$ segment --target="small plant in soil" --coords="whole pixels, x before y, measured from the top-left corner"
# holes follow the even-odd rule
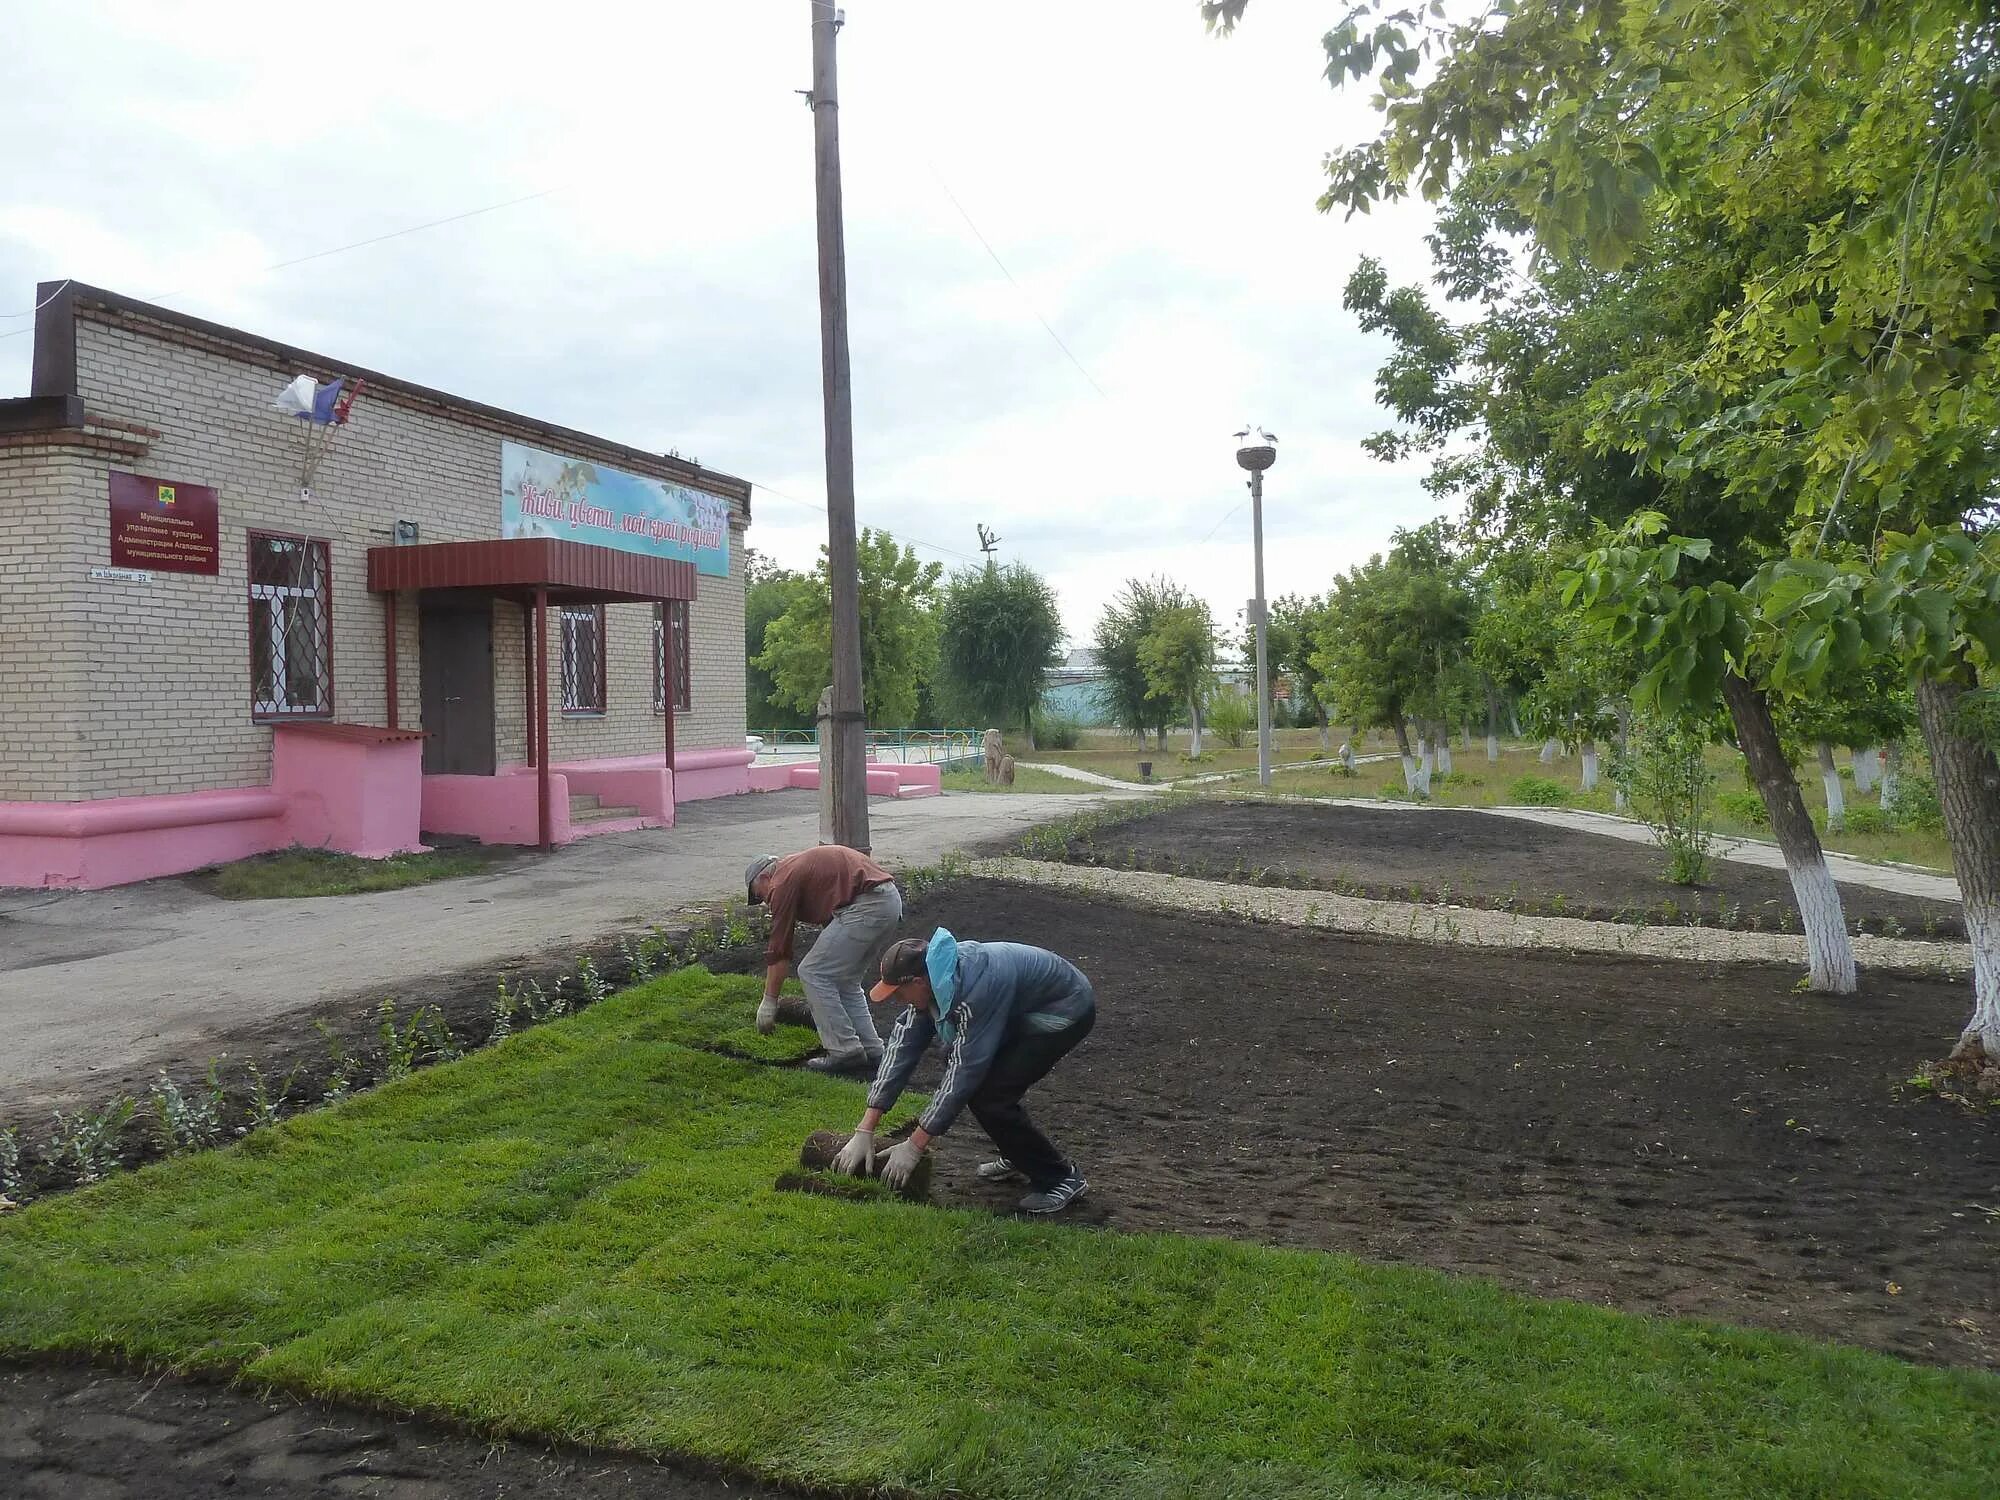
[[[559,1018],[568,1012],[568,1001],[559,982],[553,992],[545,991],[538,981],[531,978],[525,982],[520,994],[521,1003],[531,1020],[538,1024]]]
[[[1557,893],[1548,901],[1548,910],[1551,915],[1560,917],[1566,912],[1568,903],[1565,894]]]
[[[312,1025],[321,1037],[329,1056],[330,1070],[322,1088],[322,1101],[329,1105],[338,1104],[347,1098],[355,1085],[359,1069],[357,1061],[350,1055],[341,1039],[323,1019],[316,1019]]]
[[[1881,925],[1881,934],[1886,937],[1893,938],[1899,938],[1905,936],[1907,931],[1901,922],[1893,916],[1883,918]]]
[[[642,939],[635,943],[629,937],[621,938],[618,951],[630,983],[639,984],[650,978],[653,972],[653,955],[646,940]]]
[[[1922,927],[1923,933],[1926,938],[1934,938],[1938,935],[1939,927],[1938,919],[1934,913],[1928,913],[1924,917]]]
[[[406,1023],[399,1022],[396,1005],[392,999],[385,998],[378,1008],[378,1033],[381,1043],[381,1070],[384,1081],[392,1081],[406,1077],[413,1071],[423,1047],[424,1039],[420,1029],[421,1011]]]
[[[0,1127],[0,1198],[18,1201],[25,1197],[21,1166],[22,1153],[18,1132],[12,1127]]]
[[[464,1048],[446,1020],[442,1011],[433,1005],[420,1008],[412,1021],[433,1062],[449,1062],[464,1056]]]
[[[583,955],[578,961],[571,977],[576,988],[579,1007],[597,1004],[610,993],[611,987],[598,972],[592,958]]]
[[[222,1128],[219,1105],[220,1090],[217,1078],[217,1064],[211,1060],[206,1089],[181,1090],[163,1068],[152,1086],[150,1100],[155,1120],[155,1135],[161,1150],[169,1155],[213,1146],[220,1137]]]
[[[118,1141],[137,1110],[132,1098],[121,1096],[100,1112],[69,1114],[57,1110],[50,1145],[51,1157],[67,1169],[80,1187],[100,1182],[123,1165]]]
[[[296,1066],[280,1080],[274,1091],[258,1064],[252,1062],[247,1065],[250,1085],[247,1125],[249,1129],[263,1128],[277,1123],[290,1096],[298,1071]]]
[[[496,1044],[508,1038],[513,1032],[513,1018],[520,1006],[520,1001],[510,989],[503,977],[496,985],[496,991],[490,1012],[491,1017],[488,1044]]]

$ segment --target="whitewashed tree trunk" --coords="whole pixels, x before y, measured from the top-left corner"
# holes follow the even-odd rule
[[[1957,716],[1962,697],[1976,682],[1967,668],[1964,681],[1919,680],[1916,685],[1917,712],[1931,756],[1946,832],[1960,886],[1974,969],[1974,1011],[1951,1054],[1952,1058],[2000,1064],[2000,759],[1986,744],[1958,732]]]
[[[1202,752],[1202,727],[1199,701],[1191,695],[1190,702],[1190,730],[1189,751],[1190,757],[1198,757]]]
[[[1330,753],[1331,748],[1330,729],[1330,720],[1322,713],[1318,725],[1318,732],[1319,746],[1322,757]]]
[[[1486,738],[1486,758],[1489,763],[1497,762],[1500,756],[1499,739],[1496,734],[1489,733]]]
[[[1516,707],[1510,706],[1509,713],[1509,718],[1512,737],[1518,740],[1523,737],[1524,732],[1518,716],[1518,711]]]
[[[1598,756],[1595,740],[1585,739],[1581,744],[1581,790],[1586,793],[1596,790],[1599,778]]]
[[[1857,988],[1855,961],[1840,897],[1790,764],[1780,746],[1765,693],[1740,675],[1728,671],[1722,681],[1723,696],[1782,853],[1800,913],[1808,960],[1808,988],[1819,993],[1852,994]]]
[[[1874,790],[1879,780],[1879,758],[1877,750],[1872,745],[1850,749],[1850,755],[1855,788],[1858,794],[1865,794]]]
[[[1413,795],[1419,794],[1418,763],[1415,757],[1405,751],[1400,757],[1406,785],[1406,791]]]
[[[1548,738],[1544,742],[1539,755],[1539,762],[1544,765],[1551,765],[1560,746],[1560,742],[1554,738]]]
[[[1472,736],[1469,722],[1461,723],[1461,749],[1470,750],[1472,746]]]
[[[1444,726],[1440,726],[1440,732],[1436,740],[1436,769],[1441,774],[1450,775],[1453,771],[1453,754],[1448,731]]]
[[[1816,747],[1827,807],[1827,825],[1830,831],[1844,822],[1844,790],[1830,742],[1821,739]]]
[[[1902,744],[1898,741],[1889,744],[1884,751],[1879,786],[1879,804],[1886,811],[1892,807],[1896,799],[1900,776],[1902,757]]]

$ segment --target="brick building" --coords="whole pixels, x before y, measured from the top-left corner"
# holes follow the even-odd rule
[[[750,519],[749,484],[725,474],[468,401],[81,284],[52,282],[38,289],[31,395],[0,401],[0,885],[109,885],[302,842],[374,855],[415,847],[426,832],[552,845],[600,828],[670,824],[675,801],[747,791],[742,540]],[[355,398],[344,426],[284,413],[273,399],[301,374]],[[308,438],[334,436],[305,486]]]

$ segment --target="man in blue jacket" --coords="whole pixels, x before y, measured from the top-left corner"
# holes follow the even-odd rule
[[[900,1189],[933,1139],[948,1130],[962,1108],[968,1108],[1001,1153],[999,1160],[982,1164],[978,1175],[989,1180],[1024,1175],[1033,1189],[1018,1205],[1025,1213],[1054,1214],[1084,1194],[1088,1185],[1078,1168],[1029,1119],[1022,1096],[1090,1033],[1095,1021],[1095,999],[1089,980],[1065,959],[1040,948],[1008,942],[959,942],[941,927],[928,942],[913,938],[890,945],[881,962],[881,981],[869,992],[871,1001],[903,1000],[910,1007],[892,1032],[854,1135],[835,1159],[835,1169],[865,1176],[876,1163],[874,1133],[884,1112],[895,1104],[934,1036],[947,1048],[944,1073],[913,1134],[887,1152],[880,1162],[880,1178]]]

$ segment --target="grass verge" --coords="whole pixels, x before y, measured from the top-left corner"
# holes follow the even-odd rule
[[[400,854],[377,860],[332,851],[300,847],[232,862],[204,873],[203,880],[214,893],[231,900],[283,899],[345,895],[393,890],[443,879],[482,873],[506,856],[493,850],[439,850],[417,854]]]
[[[1051,772],[1027,767],[1017,767],[1013,785],[998,785],[988,782],[982,770],[968,768],[947,770],[941,773],[941,787],[946,792],[1001,793],[1085,793],[1102,792],[1102,788]]]
[[[1480,1281],[1212,1239],[1088,1232],[895,1203],[857,1203],[773,1189],[810,1129],[845,1129],[860,1106],[859,1086],[701,1051],[753,1005],[758,981],[684,970],[486,1050],[214,1151],[164,1163],[0,1219],[0,1351],[102,1354],[236,1372],[259,1383],[440,1413],[482,1428],[694,1457],[809,1486],[1009,1497],[1591,1495],[1596,1496],[1985,1496],[2000,1458],[2000,1380],[1976,1372],[1919,1368],[1859,1350],[1510,1295]]]

